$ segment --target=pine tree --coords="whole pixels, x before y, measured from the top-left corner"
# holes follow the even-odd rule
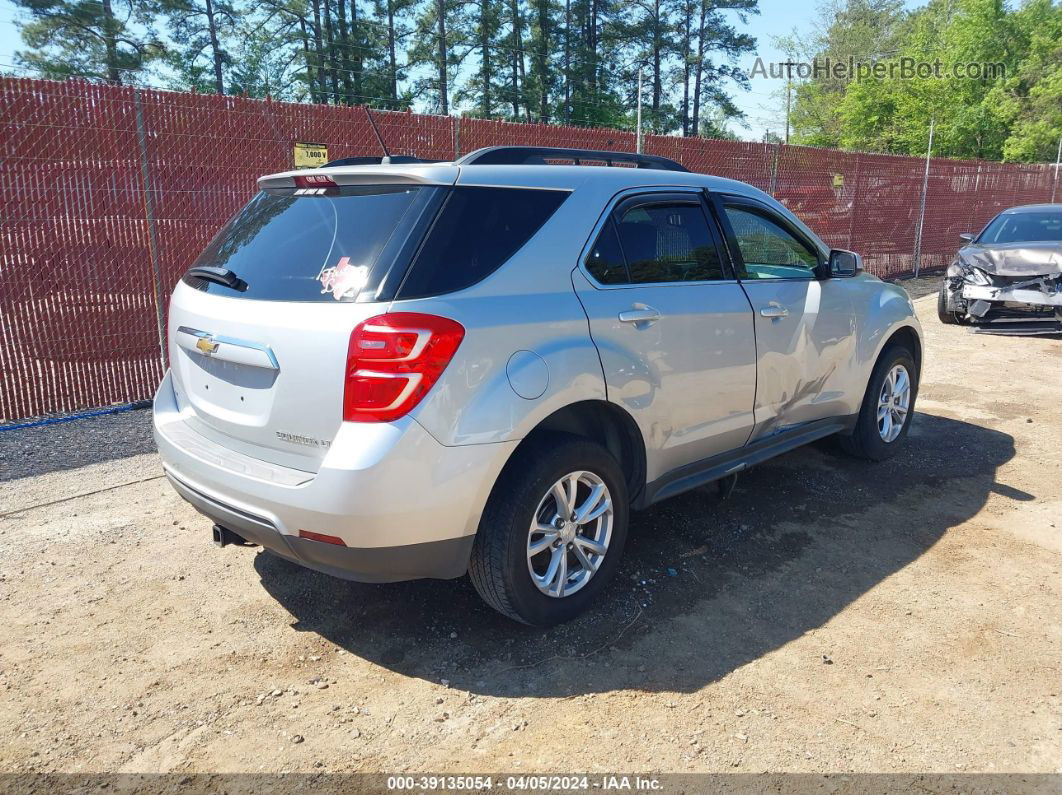
[[[16,61],[33,69],[44,77],[59,79],[72,76],[95,77],[116,84],[133,81],[136,74],[153,60],[162,56],[166,49],[151,28],[151,15],[146,0],[14,0],[15,5],[29,14],[30,20],[21,27],[22,39],[32,50],[16,52]]]
[[[375,13],[378,23],[373,27],[374,35],[369,39],[380,58],[380,66],[381,96],[387,99],[386,107],[397,109],[408,106],[408,96],[404,101],[398,85],[407,78],[403,62],[399,58],[399,49],[410,35],[405,22],[406,17],[416,6],[415,0],[375,0]]]
[[[558,18],[559,8],[554,0],[531,0],[532,7],[529,49],[532,54],[530,65],[530,71],[525,87],[529,113],[532,107],[540,122],[546,123],[551,121],[553,97],[557,89],[558,79],[555,48],[558,36]]]
[[[164,15],[168,22],[170,35],[176,45],[169,54],[171,66],[198,90],[208,90],[218,94],[225,94],[224,69],[232,63],[232,58],[225,45],[234,34],[238,23],[238,14],[230,0],[156,0],[153,10]],[[206,56],[210,78],[206,85],[202,84],[203,67],[200,60]]]
[[[450,96],[452,72],[460,63],[454,52],[450,33],[456,21],[458,10],[456,0],[426,0],[418,17],[408,57],[410,68],[425,67],[432,76],[419,78],[414,85],[413,96],[428,98],[430,110],[446,115],[450,113]]]
[[[739,57],[754,50],[756,40],[747,33],[740,33],[724,12],[735,12],[736,19],[744,24],[750,14],[759,14],[758,0],[700,0],[695,46],[691,55],[694,59],[692,99],[693,109],[690,130],[691,135],[713,135],[723,131],[720,124],[702,124],[708,114],[702,112],[706,105],[714,107],[723,120],[741,116],[729,95],[727,81],[743,89],[748,89],[748,75],[735,64]],[[719,56],[718,60],[712,57],[713,52]]]
[[[532,116],[526,93],[527,87],[526,60],[524,47],[526,22],[524,9],[520,0],[508,0],[506,7],[506,21],[510,31],[505,43],[509,72],[505,93],[512,110],[511,117],[515,122],[521,119],[521,106],[524,110],[524,119],[529,122]]]

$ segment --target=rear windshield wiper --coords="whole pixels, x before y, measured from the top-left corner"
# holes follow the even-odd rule
[[[216,283],[241,292],[246,291],[248,286],[246,282],[239,278],[234,272],[227,268],[214,266],[198,266],[191,268],[185,275],[189,277],[197,278]]]

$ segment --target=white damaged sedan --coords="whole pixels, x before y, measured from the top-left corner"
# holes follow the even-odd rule
[[[1062,330],[1062,204],[1039,204],[1011,208],[997,215],[976,238],[971,234],[960,235],[967,242],[947,271],[938,298],[938,314],[941,321],[950,324],[963,323],[992,328],[996,331],[1017,334],[1055,333]]]

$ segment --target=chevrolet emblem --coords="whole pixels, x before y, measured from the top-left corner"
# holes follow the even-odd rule
[[[196,343],[196,346],[199,351],[205,354],[214,354],[220,345],[212,339],[207,337],[199,337]]]

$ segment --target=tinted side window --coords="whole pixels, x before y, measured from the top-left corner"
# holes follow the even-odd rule
[[[739,206],[727,205],[725,211],[744,262],[747,279],[810,278],[818,261],[817,255],[781,225],[760,214]]]
[[[597,240],[588,255],[585,263],[588,271],[596,281],[602,284],[621,284],[629,281],[625,263],[613,221],[610,217],[606,222]]]
[[[518,188],[454,187],[416,257],[399,291],[399,299],[430,296],[457,291],[477,283],[498,269],[530,239],[568,196],[568,192]]]
[[[635,205],[623,212],[617,223],[618,233],[632,283],[720,280],[725,278],[720,257],[700,204],[672,203]]]

